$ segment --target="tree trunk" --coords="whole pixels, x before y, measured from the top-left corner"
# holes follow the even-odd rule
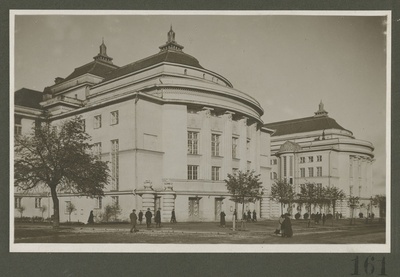
[[[56,187],[57,186],[52,186],[50,187],[51,191],[51,194],[53,202],[54,209],[53,212],[54,210],[53,216],[54,214],[53,224],[53,228],[59,228],[60,223],[59,216],[59,200],[57,196]]]

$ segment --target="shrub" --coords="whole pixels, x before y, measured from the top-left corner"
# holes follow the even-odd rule
[[[329,220],[333,218],[333,215],[329,213],[329,214],[326,215],[326,219]]]
[[[314,220],[316,215],[313,213],[311,215],[311,219]]]
[[[307,213],[306,213],[303,215],[304,219],[308,219],[309,218],[309,214]]]
[[[295,216],[296,221],[297,220],[301,217],[300,213],[296,213]]]
[[[359,214],[359,218],[363,218],[363,213],[361,211]]]

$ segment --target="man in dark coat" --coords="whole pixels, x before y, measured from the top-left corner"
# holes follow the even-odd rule
[[[257,215],[255,210],[253,210],[253,219],[252,217],[253,222],[257,221]]]
[[[220,226],[225,228],[226,222],[225,223],[225,218],[226,214],[223,212],[225,211],[221,211],[220,216]]]
[[[142,224],[143,217],[143,213],[140,209],[140,211],[138,215],[139,219],[138,217],[140,224]]]
[[[252,217],[251,212],[252,211],[248,210],[247,215],[247,221],[250,222]]]
[[[93,224],[94,222],[94,218],[93,209],[90,213],[88,220],[88,224]]]
[[[135,213],[136,210],[134,208],[131,214],[130,213],[131,226],[132,226],[130,230],[131,234],[133,231],[137,232],[138,230],[136,229],[137,215]]]
[[[158,208],[158,209],[155,216],[156,227],[161,227],[161,208]]]
[[[151,224],[151,219],[153,215],[152,214],[150,210],[150,208],[148,208],[145,214],[146,220],[147,228],[150,228]]]
[[[282,223],[282,228],[284,231],[282,235],[282,236],[287,237],[292,237],[293,235],[293,233],[291,221],[288,214],[286,214],[285,217],[284,221]]]
[[[171,214],[171,218],[170,222],[172,223],[176,223],[176,220],[175,211],[173,208]]]

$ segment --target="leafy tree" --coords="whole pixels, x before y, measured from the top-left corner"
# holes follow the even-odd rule
[[[48,211],[47,210],[47,206],[46,205],[42,205],[40,208],[40,211],[42,215],[42,219],[43,217],[44,212]]]
[[[385,216],[386,210],[386,196],[384,195],[374,195],[376,196],[372,198],[372,204],[379,207],[379,220],[382,221],[382,220]]]
[[[262,195],[263,194],[261,190],[262,186],[262,182],[259,181],[260,174],[256,175],[254,171],[243,172],[239,170],[232,174],[228,174],[228,178],[224,180],[226,184],[227,189],[230,194],[232,194],[232,200],[236,203],[242,203],[242,211],[244,211],[244,203],[254,202],[259,199],[261,199]]]
[[[350,196],[348,200],[349,205],[351,210],[351,217],[350,224],[353,224],[354,218],[354,211],[357,206],[359,203],[359,197]]]
[[[75,206],[72,202],[68,202],[66,209],[67,212],[69,216],[69,222],[71,222],[71,215],[75,210],[76,212],[76,208]]]
[[[116,221],[121,212],[120,206],[117,204],[115,203],[111,205],[110,204],[106,205],[104,209],[103,219],[107,222],[108,222],[113,216],[115,221]]]
[[[300,187],[300,191],[299,198],[300,202],[304,203],[306,206],[308,212],[311,216],[311,211],[312,205],[316,205],[318,197],[317,192],[318,192],[317,189],[316,185],[312,183],[306,183]]]
[[[26,136],[19,136],[15,137],[14,181],[14,186],[25,191],[40,187],[49,187],[54,205],[54,215],[53,228],[59,228],[59,204],[58,193],[66,191],[92,197],[104,195],[103,190],[109,177],[109,170],[106,162],[101,161],[91,151],[90,137],[83,129],[81,117],[75,117],[69,120],[61,122],[58,126],[52,125],[46,116],[44,122],[37,124],[32,133]]]
[[[333,215],[335,215],[336,202],[338,201],[342,201],[346,196],[344,192],[340,189],[334,186],[331,187],[325,188],[324,194],[327,199],[329,202],[329,208],[331,204],[332,205],[333,211]]]
[[[294,200],[296,193],[295,193],[292,185],[290,184],[285,180],[278,180],[272,185],[271,190],[271,198],[281,204],[281,214],[283,214],[283,204],[287,204],[291,205],[294,201]]]
[[[17,209],[20,214],[21,219],[23,215],[23,213],[25,210],[26,209],[25,206],[21,206],[17,208]]]

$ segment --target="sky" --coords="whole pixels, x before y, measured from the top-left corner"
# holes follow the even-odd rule
[[[176,41],[185,47],[182,51],[197,58],[202,66],[227,78],[235,88],[254,97],[264,109],[262,120],[266,123],[313,116],[321,99],[329,116],[346,129],[351,130],[356,138],[372,142],[375,147],[375,160],[373,169],[375,194],[385,193],[386,171],[386,33],[386,18],[382,16],[330,16],[322,13],[318,15],[231,15],[97,15],[15,15],[14,76],[14,91],[23,87],[42,91],[47,86],[54,84],[55,77],[67,77],[75,68],[92,61],[98,53],[103,37],[107,48],[107,54],[113,58],[114,65],[122,66],[157,53],[160,46],[166,42],[171,24],[176,34]]]

